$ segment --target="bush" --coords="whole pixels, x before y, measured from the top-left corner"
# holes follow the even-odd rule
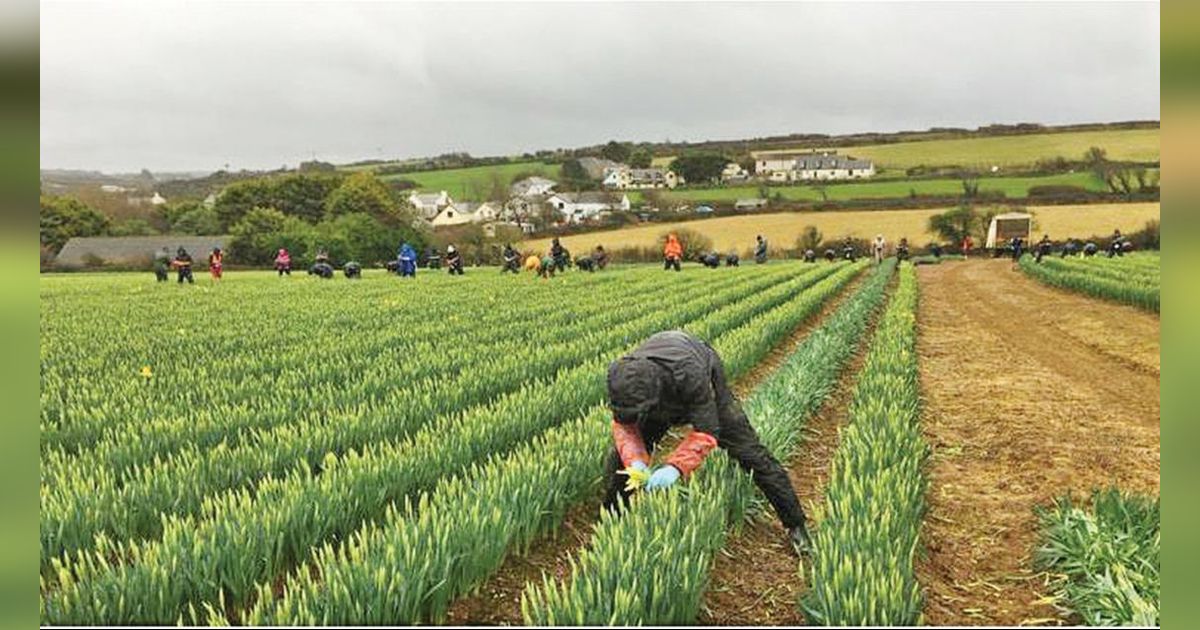
[[[171,224],[171,231],[175,233],[196,235],[200,236],[221,234],[221,228],[220,221],[214,209],[197,204],[179,215]]]
[[[795,242],[795,247],[800,254],[809,249],[819,252],[823,237],[822,233],[814,226],[810,225],[805,227]]]
[[[273,208],[254,208],[245,215],[230,231],[231,236],[228,245],[230,258],[244,264],[271,264],[279,248],[287,248],[297,262],[317,238],[316,228],[295,217],[290,217]]]
[[[113,236],[147,236],[156,234],[157,232],[146,219],[138,218],[130,218],[112,227],[109,233]]]
[[[660,234],[657,240],[658,261],[662,259],[662,252],[669,234],[674,233],[680,241],[683,248],[683,260],[697,260],[701,254],[713,251],[713,243],[711,238],[696,230],[688,228],[678,228],[678,229],[666,231]]]

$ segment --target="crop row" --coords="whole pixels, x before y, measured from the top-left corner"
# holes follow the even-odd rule
[[[55,478],[56,484],[42,483],[42,520],[43,564],[62,553],[86,547],[98,532],[123,540],[157,537],[164,514],[192,515],[201,511],[206,498],[225,489],[251,488],[262,477],[285,475],[299,467],[319,469],[322,458],[383,440],[399,440],[440,416],[467,410],[521,387],[530,387],[594,356],[653,330],[662,320],[652,315],[639,317],[622,310],[627,319],[620,325],[577,334],[572,342],[497,357],[472,375],[448,388],[445,382],[429,381],[403,391],[385,405],[359,405],[300,415],[285,423],[264,431],[251,431],[233,447],[225,443],[211,449],[190,448],[119,475],[101,470],[83,470]],[[781,271],[724,288],[699,286],[681,292],[682,313],[697,316],[715,301],[719,305],[777,283]]]
[[[358,322],[348,330],[323,323],[288,322],[286,326],[270,326],[258,318],[242,316],[215,328],[202,322],[175,322],[179,326],[209,329],[204,336],[179,339],[145,334],[146,316],[103,325],[106,335],[94,335],[95,324],[50,313],[55,325],[42,364],[42,436],[44,464],[81,452],[102,451],[96,464],[110,470],[142,461],[148,455],[164,455],[184,444],[206,447],[230,439],[230,422],[264,429],[287,419],[278,412],[283,407],[294,413],[320,411],[335,405],[372,404],[412,383],[451,377],[474,366],[460,359],[460,348],[471,347],[499,357],[536,343],[551,343],[570,338],[570,325],[608,325],[623,309],[602,308],[597,296],[607,296],[619,304],[636,304],[661,288],[661,279],[631,272],[626,284],[577,283],[529,304],[518,318],[496,295],[484,290],[479,302],[488,306],[469,316],[461,310],[384,311],[394,321]],[[343,295],[351,313],[363,311],[364,296]],[[233,308],[236,296],[220,296],[214,310]],[[153,377],[147,382],[137,376],[142,364],[152,368]],[[697,284],[696,275],[679,279],[681,288]],[[221,360],[196,364],[196,358],[208,355]],[[296,392],[321,392],[320,396],[296,396]],[[446,360],[410,360],[444,355]],[[375,296],[390,303],[396,296]]]
[[[268,583],[259,585],[257,602],[245,619],[250,624],[406,624],[441,620],[451,599],[472,589],[498,568],[507,554],[528,545],[535,536],[559,523],[566,510],[594,488],[603,471],[605,457],[611,441],[607,412],[600,406],[569,423],[552,430],[506,457],[494,457],[460,477],[444,479],[433,492],[357,532],[342,549],[327,546],[314,553],[310,570],[297,571],[277,597]],[[725,363],[730,379],[745,373],[797,324],[812,315],[862,268],[862,264],[844,269],[790,301],[714,339],[713,344],[723,355],[737,358]],[[209,612],[219,614],[219,607],[209,603]]]
[[[1113,259],[1101,258],[1060,258],[1048,257],[1043,259],[1043,264],[1052,269],[1064,271],[1081,272],[1116,280],[1134,280],[1141,282],[1156,284],[1160,283],[1160,268],[1157,263],[1157,259],[1142,259],[1149,264],[1140,264],[1128,258],[1117,258]]]
[[[537,625],[611,624],[618,625],[694,624],[701,602],[711,559],[723,543],[727,525],[740,519],[757,494],[748,474],[741,472],[724,453],[717,450],[685,486],[662,493],[638,496],[620,515],[602,514],[587,548],[572,559],[570,576],[562,584],[545,575],[539,583],[530,583],[523,594],[522,609],[526,623]],[[803,426],[831,393],[844,366],[849,362],[873,314],[884,300],[886,286],[894,268],[894,259],[877,268],[856,295],[841,306],[824,324],[809,334],[778,370],[756,389],[744,405],[762,441],[779,459],[785,459],[799,441]],[[719,349],[723,356],[736,355],[743,341],[731,335]]]
[[[1089,502],[1076,504],[1069,496],[1057,500],[1053,506],[1037,510],[1042,532],[1042,543],[1034,558],[1038,567],[1055,575],[1052,585],[1064,613],[1077,616],[1085,625],[1155,627],[1160,625],[1159,612],[1161,587],[1159,557],[1161,538],[1159,500],[1122,493],[1114,489],[1093,492]]]
[[[1133,276],[1122,279],[1115,278],[1084,270],[1068,269],[1036,263],[1031,257],[1022,257],[1019,264],[1022,270],[1028,275],[1045,284],[1081,293],[1095,297],[1132,305],[1149,311],[1158,312],[1160,307],[1160,286],[1157,279],[1148,279],[1142,276]]]
[[[484,456],[506,452],[600,401],[604,386],[604,365],[619,349],[562,372],[547,384],[530,385],[486,405],[436,419],[402,440],[370,445],[341,457],[327,456],[318,474],[304,467],[282,480],[268,476],[252,490],[240,489],[206,499],[200,518],[164,516],[161,540],[137,545],[100,539],[95,550],[74,554],[69,562],[53,561],[56,590],[43,578],[43,619],[51,623],[171,623],[191,605],[227,600],[241,604],[256,584],[281,574],[324,541],[342,538],[379,516],[390,505],[434,486],[442,478],[459,472]],[[696,327],[718,332],[742,325],[760,311],[787,301],[811,282],[811,273],[722,308],[731,296],[712,295],[710,300],[653,311],[648,319],[640,320],[637,335],[625,326],[631,344],[655,330],[672,327],[704,315]],[[847,275],[855,271],[838,265],[834,274]]]
[[[902,265],[897,289],[880,322],[854,389],[845,428],[832,460],[821,519],[814,533],[812,561],[808,564],[808,590],[801,603],[809,621],[820,625],[913,625],[921,623],[922,599],[914,571],[927,484],[923,471],[928,452],[919,423],[920,412],[916,342],[917,281],[912,266]]]

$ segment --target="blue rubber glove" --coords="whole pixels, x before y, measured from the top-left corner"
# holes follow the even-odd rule
[[[647,472],[650,470],[648,465],[642,461],[638,460],[633,462],[629,467],[640,472]]]
[[[650,491],[667,488],[674,484],[680,478],[681,474],[679,470],[673,466],[669,465],[664,465],[655,470],[651,475],[644,488]]]

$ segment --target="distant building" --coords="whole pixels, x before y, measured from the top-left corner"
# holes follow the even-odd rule
[[[749,173],[741,165],[736,162],[728,162],[725,166],[721,174],[721,180],[725,182],[740,182],[749,179]]]
[[[620,190],[629,189],[643,189],[674,188],[678,185],[680,180],[674,172],[658,168],[633,169],[622,166],[618,168],[609,170],[607,174],[602,181],[602,185],[607,188]]]
[[[214,246],[224,249],[230,236],[155,235],[151,236],[105,237],[75,237],[70,239],[59,252],[55,260],[56,265],[67,267],[81,267],[93,262],[114,265],[149,265],[155,254],[165,246],[173,257],[180,246],[186,249],[196,261],[203,261]]]
[[[415,191],[411,193],[408,199],[409,203],[415,208],[420,216],[427,221],[432,221],[444,207],[454,204],[446,191],[443,190],[437,193],[419,193]]]
[[[501,218],[503,208],[492,202],[477,203],[473,202],[455,202],[444,207],[430,222],[434,227],[441,227],[474,223],[488,224],[496,221]]]
[[[109,184],[104,184],[100,186],[101,191],[107,193],[122,193],[131,192],[135,189],[119,185]]]
[[[156,206],[167,204],[167,200],[163,197],[156,191],[151,198],[150,203]]]
[[[875,176],[875,169],[871,160],[861,160],[828,151],[822,152],[803,152],[760,153],[756,157],[756,174],[771,181],[782,182],[820,180],[840,180],[868,178]]]
[[[512,195],[518,197],[531,197],[551,194],[554,187],[558,184],[554,181],[546,178],[535,176],[525,178],[514,183],[511,188]]]
[[[573,223],[579,223],[599,217],[602,212],[629,211],[631,206],[628,196],[624,194],[617,196],[613,193],[597,192],[582,192],[580,193],[557,193],[549,197],[546,202],[562,215],[564,222]]]

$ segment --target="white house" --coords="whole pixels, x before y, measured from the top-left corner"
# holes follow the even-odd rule
[[[875,170],[873,163],[869,160],[860,160],[828,151],[822,152],[797,152],[761,153],[756,155],[755,174],[774,182],[782,182],[816,180],[839,180],[868,178],[874,176]]]
[[[444,207],[433,218],[430,222],[434,227],[439,227],[477,223],[490,224],[500,219],[503,212],[500,206],[492,202],[477,203],[473,202],[455,202]]]
[[[555,181],[545,178],[536,176],[532,176],[515,182],[510,189],[514,197],[531,197],[552,194],[552,189],[557,185]]]
[[[445,206],[429,221],[433,227],[444,227],[471,223],[475,221],[473,214],[473,205],[468,202],[461,202]]]
[[[725,166],[721,174],[722,181],[729,182],[744,181],[749,178],[749,173],[741,165],[736,162],[728,162]]]
[[[611,193],[595,192],[582,192],[580,193],[559,193],[552,195],[547,199],[547,203],[561,214],[566,222],[578,223],[598,217],[602,212],[623,211],[629,211],[631,207],[630,201],[627,195],[622,194],[618,197]]]
[[[421,217],[427,220],[431,220],[439,214],[443,208],[453,204],[452,200],[449,196],[447,192],[443,190],[437,193],[419,193],[415,191],[409,196],[408,201],[418,212]]]
[[[601,182],[603,186],[610,189],[639,189],[674,188],[680,183],[680,179],[674,172],[658,168],[632,169],[623,166],[609,171]]]
[[[157,192],[155,192],[150,200],[151,204],[157,206],[164,205],[168,201]]]

